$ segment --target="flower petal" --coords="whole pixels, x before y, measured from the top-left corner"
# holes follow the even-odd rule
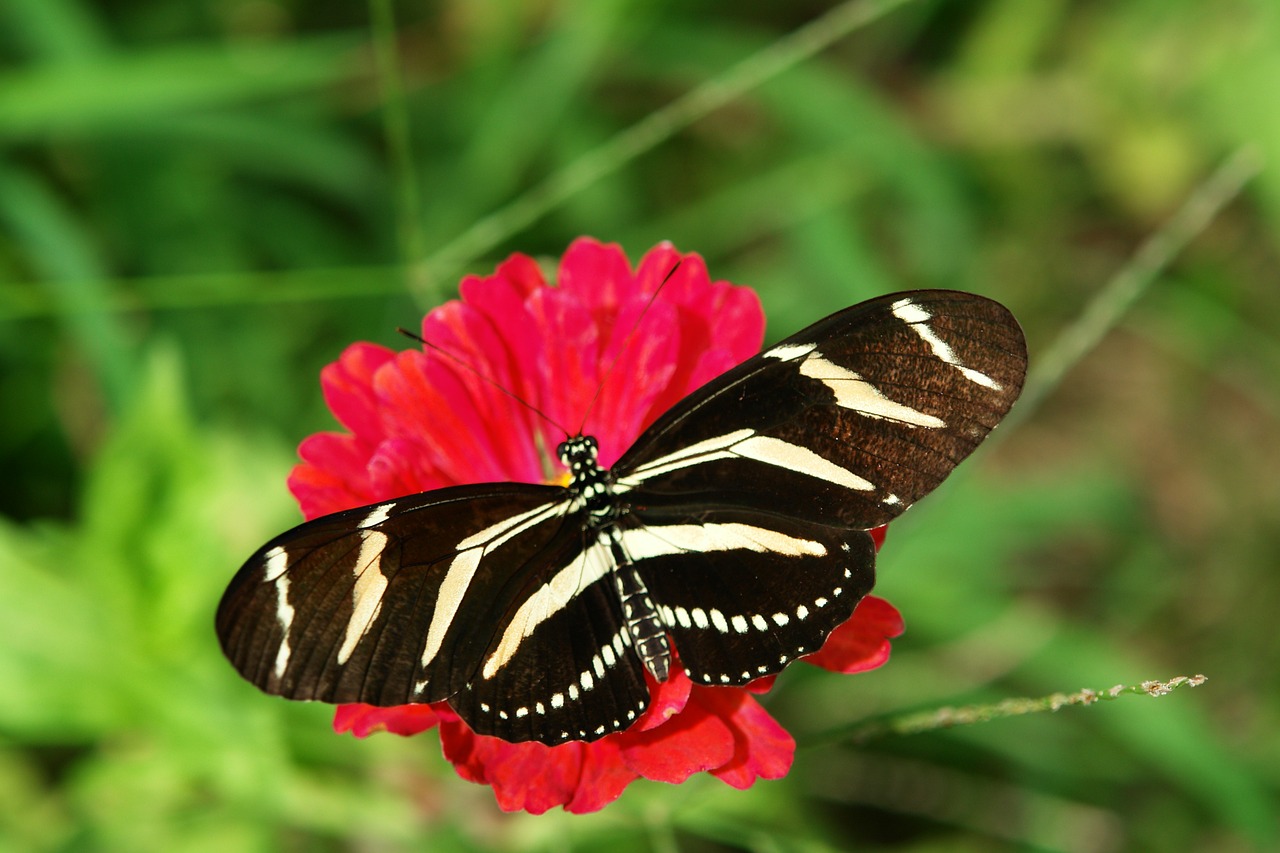
[[[751,786],[757,778],[776,779],[786,775],[794,759],[795,741],[777,721],[750,695],[743,692],[713,688],[697,688],[692,701],[724,721],[734,736],[734,753],[731,759],[710,772],[733,787],[741,789]]]
[[[319,433],[308,437],[300,444],[298,452],[304,462],[295,466],[287,480],[287,487],[298,502],[305,518],[310,519],[373,502],[372,489],[367,468],[369,456],[372,452],[356,435],[332,433]]]
[[[721,767],[733,758],[735,751],[735,735],[722,720],[702,707],[691,704],[660,726],[622,736],[621,757],[628,767],[645,778],[671,783],[681,783],[694,773]]]
[[[599,780],[607,786],[597,791],[579,791],[584,765],[584,753],[595,745],[574,742],[553,747],[534,742],[509,743],[494,737],[476,735],[462,722],[441,724],[440,731],[444,755],[463,779],[492,786],[499,806],[505,811],[526,811],[532,814],[540,814],[556,806],[566,806],[577,801],[577,810],[588,811],[601,807],[610,800],[603,799],[609,791],[614,799],[626,785],[618,774],[602,766],[592,768],[590,779]]]
[[[417,734],[435,727],[443,721],[454,716],[446,709],[444,714],[430,704],[418,704],[389,707],[377,707],[365,704],[348,704],[337,706],[333,726],[336,733],[350,732],[357,737],[363,738],[380,731],[386,731],[405,736]]]
[[[683,710],[687,704],[693,685],[692,681],[685,675],[677,660],[673,658],[671,666],[671,673],[667,681],[660,683],[655,682],[650,676],[646,675],[646,680],[650,688],[651,698],[650,706],[630,731],[642,731],[660,726]]]
[[[877,668],[888,660],[891,648],[889,640],[902,634],[904,623],[900,613],[885,600],[874,596],[866,596],[858,605],[851,618],[833,632],[819,651],[803,658],[807,662],[835,672],[850,674]]]
[[[562,257],[557,276],[558,287],[589,308],[598,323],[610,320],[615,315],[622,300],[631,296],[636,289],[628,258],[617,244],[604,244],[594,238],[584,237],[574,240]]]
[[[356,343],[346,348],[339,357],[338,361],[321,369],[321,383],[326,403],[340,423],[367,441],[376,441],[382,437],[381,420],[381,409],[375,396],[373,379],[379,369],[396,355],[393,351],[385,347],[368,343]]]
[[[637,773],[626,765],[621,756],[621,751],[616,737],[607,737],[586,746],[582,751],[581,775],[572,799],[564,805],[566,811],[579,814],[597,811],[619,797],[626,786],[639,777]]]

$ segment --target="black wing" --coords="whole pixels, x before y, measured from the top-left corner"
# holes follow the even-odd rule
[[[783,514],[722,506],[701,506],[682,509],[651,509],[627,520],[626,545],[633,564],[646,584],[664,628],[673,640],[684,671],[693,681],[704,684],[739,686],[782,670],[797,658],[819,650],[832,630],[849,619],[856,605],[873,587],[875,547],[869,533],[822,524]]]
[[[974,294],[948,291],[917,291],[876,298],[825,318],[709,382],[656,421],[615,465],[618,493],[640,512],[646,505],[737,506],[865,530],[887,523],[940,483],[1006,415],[1021,391],[1026,369],[1025,341],[1016,320],[1002,305]]]
[[[237,572],[219,606],[215,625],[225,653],[243,676],[267,692],[292,698],[388,705],[442,700],[462,689],[479,665],[491,636],[529,574],[536,574],[546,557],[579,540],[580,526],[570,493],[562,488],[511,483],[448,488],[325,516],[294,528],[265,545]]]
[[[218,608],[216,626],[225,654],[245,678],[267,692],[293,699],[389,706],[447,700],[476,732],[517,740],[593,739],[631,725],[647,706],[649,691],[639,659],[632,654],[613,580],[613,554],[588,535],[581,501],[564,488],[509,483],[448,488],[329,515],[304,524],[271,541],[250,558],[233,579]]]
[[[874,581],[874,549],[866,530],[887,523],[940,483],[1006,415],[1021,391],[1026,369],[1025,341],[1014,317],[996,302],[963,292],[927,291],[888,295],[839,312],[788,338],[704,386],[653,424],[615,466],[619,498],[631,511],[626,523],[673,544],[631,553],[691,678],[708,683],[740,684],[780,670],[793,658],[813,651],[847,617]]]

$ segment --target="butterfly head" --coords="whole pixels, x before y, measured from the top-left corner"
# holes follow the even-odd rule
[[[565,440],[557,447],[557,456],[573,477],[578,478],[588,471],[597,467],[598,442],[594,437],[578,435]]]

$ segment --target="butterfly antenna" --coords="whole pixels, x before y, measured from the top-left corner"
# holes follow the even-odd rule
[[[397,326],[397,332],[409,338],[418,342],[427,349],[442,356],[507,396],[538,416],[566,436],[571,435],[561,424],[534,405],[510,390],[494,379],[484,374],[460,357],[412,332]]]
[[[604,373],[585,411],[577,432],[580,435],[585,427],[586,422],[591,412],[598,401],[607,382],[621,357],[625,352],[644,318],[655,303],[659,295],[680,267],[682,260],[677,260],[662,280],[634,322]]]

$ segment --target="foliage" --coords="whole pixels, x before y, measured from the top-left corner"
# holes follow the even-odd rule
[[[485,790],[457,780],[425,739],[335,737],[328,709],[269,700],[238,680],[216,650],[211,614],[226,581],[248,552],[298,518],[283,485],[296,440],[327,425],[317,371],[355,339],[401,346],[393,332],[451,293],[461,270],[489,270],[510,250],[557,255],[580,233],[620,242],[634,259],[660,238],[705,255],[714,275],[759,288],[774,337],[879,291],[943,285],[1002,299],[1025,323],[1034,365],[1206,177],[1240,146],[1280,160],[1280,115],[1271,104],[1280,61],[1280,8],[1268,0],[1135,0],[1127,3],[901,0],[848,5],[595,1],[312,4],[279,0],[107,4],[90,0],[11,0],[0,8],[0,511],[0,850],[410,849],[891,849],[1214,850],[1276,845],[1280,756],[1275,603],[1280,600],[1280,443],[1280,294],[1272,281],[1280,238],[1280,172],[1265,168],[1148,289],[1124,319],[990,449],[889,532],[878,588],[904,611],[908,629],[886,668],[850,681],[788,672],[770,706],[805,742],[790,777],[740,793],[712,784],[638,784],[599,816],[502,816]],[[837,733],[882,714],[1198,673],[1211,677],[1201,689],[857,743]]]

